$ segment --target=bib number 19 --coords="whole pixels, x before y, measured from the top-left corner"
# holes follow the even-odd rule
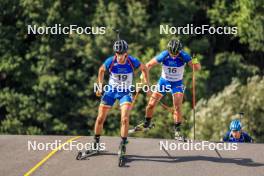
[[[118,75],[118,80],[121,81],[126,81],[128,76],[126,75]]]

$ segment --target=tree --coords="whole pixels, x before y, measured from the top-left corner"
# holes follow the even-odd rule
[[[208,10],[208,15],[210,19],[213,24],[237,26],[238,30],[237,36],[239,37],[240,42],[244,44],[248,44],[251,51],[264,51],[263,43],[264,41],[264,30],[263,26],[264,22],[263,10],[263,2],[256,0],[237,0],[233,1],[223,0],[216,0],[212,8]]]

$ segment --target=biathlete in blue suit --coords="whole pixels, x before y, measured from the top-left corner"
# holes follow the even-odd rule
[[[143,127],[145,128],[149,128],[155,107],[161,99],[168,91],[172,94],[173,100],[174,115],[173,113],[175,132],[175,139],[184,140],[184,138],[181,132],[180,128],[182,120],[181,107],[183,99],[184,90],[183,79],[185,65],[187,64],[195,70],[200,70],[201,66],[196,59],[192,59],[189,54],[182,50],[182,45],[180,41],[173,39],[168,43],[167,50],[163,51],[158,55],[151,60],[145,65],[149,71],[153,66],[160,64],[162,65],[162,73],[157,85],[157,91],[153,92],[151,97],[146,108],[145,121]]]
[[[121,130],[120,134],[122,139],[121,144],[123,148],[127,142],[128,131],[129,125],[129,117],[131,109],[132,97],[130,86],[132,85],[133,78],[133,74],[135,69],[140,68],[143,74],[144,81],[148,86],[149,84],[147,70],[144,64],[143,64],[137,59],[127,54],[128,46],[127,41],[121,40],[117,40],[114,44],[113,49],[116,55],[107,58],[103,65],[99,68],[98,77],[98,82],[100,87],[102,87],[105,72],[108,71],[110,75],[108,86],[110,88],[102,94],[102,89],[96,92],[97,96],[102,96],[100,105],[98,110],[98,114],[95,125],[94,131],[95,135],[94,137],[95,141],[94,143],[97,144],[99,143],[100,137],[104,122],[106,118],[109,111],[116,100],[119,100],[121,112]]]
[[[241,122],[237,119],[235,120],[234,120],[230,123],[230,127],[229,127],[230,129],[225,135],[223,138],[223,141],[225,142],[229,142],[246,143],[252,143],[253,141],[253,140],[246,132],[242,131],[242,127]]]

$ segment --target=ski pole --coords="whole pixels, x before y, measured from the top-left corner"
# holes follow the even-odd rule
[[[136,93],[133,99],[131,107],[132,109],[134,106],[137,98],[138,98],[140,90],[136,91]]]
[[[161,101],[159,102],[162,107],[166,110],[167,110],[172,113],[174,113],[174,109],[173,109],[170,107],[166,105],[162,102]]]
[[[244,112],[240,112],[239,115],[239,116],[241,123],[244,115]]]
[[[192,96],[193,94],[192,99],[193,113],[194,128],[194,132],[193,130],[194,136],[194,140],[196,139],[195,132],[196,134],[196,130],[195,127],[196,129],[195,122],[196,122],[195,115],[195,105],[196,101],[195,92],[195,74],[194,65],[192,62]]]
[[[112,30],[115,32],[116,32],[117,41],[118,40],[120,40],[120,36],[119,33],[120,35],[120,30],[118,29],[113,28]]]

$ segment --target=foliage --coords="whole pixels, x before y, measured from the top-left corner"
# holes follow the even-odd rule
[[[263,73],[263,13],[263,4],[256,0],[236,0],[230,3],[225,0],[212,0],[205,3],[190,0],[182,1],[177,0],[153,1],[126,0],[108,2],[104,0],[94,1],[88,0],[70,1],[12,0],[14,1],[0,0],[0,133],[11,134],[47,134],[92,135],[100,99],[95,96],[93,90],[93,83],[96,82],[98,68],[108,56],[112,55],[112,44],[116,37],[111,28],[119,28],[121,32],[121,37],[128,41],[130,54],[138,58],[145,63],[166,48],[167,41],[173,37],[178,37],[183,41],[185,50],[192,55],[195,54],[199,57],[203,67],[202,71],[196,73],[196,83],[197,101],[201,100],[199,104],[199,114],[214,111],[215,117],[208,121],[200,120],[198,125],[200,138],[218,140],[225,130],[229,119],[226,118],[244,108],[248,109],[247,116],[260,117],[251,119],[252,128],[248,129],[257,141],[263,142],[263,126],[257,126],[261,121],[262,109],[259,103],[264,99],[259,92],[260,84],[256,80],[260,80]],[[159,24],[167,24],[171,26],[185,26],[188,22],[198,26],[204,24],[237,26],[240,32],[236,35],[219,36],[215,35],[186,35],[176,36],[159,34]],[[90,26],[107,26],[105,35],[80,35],[75,33],[70,35],[27,35],[27,25],[48,26],[54,26],[56,23],[65,26],[75,24],[83,27]],[[158,105],[154,118],[157,127],[147,135],[139,134],[139,136],[167,138],[172,137],[172,116]],[[185,98],[182,111],[185,118],[184,129],[185,134],[191,136],[193,123],[191,111],[192,70],[186,66],[184,81],[186,88]],[[119,135],[120,125],[120,114],[117,102],[104,125],[104,135]],[[145,95],[141,93],[131,114],[131,125],[137,124],[144,116],[147,99]],[[213,102],[220,96],[221,101],[226,93],[230,99],[235,96],[232,101],[223,103],[229,110],[227,115],[220,107],[216,108],[212,104],[200,105],[206,102]],[[155,85],[160,75],[160,65],[151,70],[151,83]],[[163,100],[167,105],[172,105],[171,96],[167,95]],[[212,125],[215,121],[223,123],[212,130]],[[241,90],[246,95],[240,100],[238,94],[242,94]],[[134,79],[138,82],[139,72]],[[249,98],[249,102],[245,104],[246,96]],[[210,114],[206,114],[203,118],[211,117]],[[239,102],[246,105],[238,107]],[[217,114],[220,119],[215,119]],[[254,93],[254,99],[250,95]],[[237,100],[237,104],[232,103]]]
[[[214,95],[208,100],[202,99],[197,106],[197,134],[198,138],[203,139],[210,140],[220,140],[228,129],[230,122],[234,119],[239,117],[238,112],[244,112],[245,114],[242,120],[243,130],[249,132],[257,142],[261,142],[264,138],[264,134],[262,128],[264,121],[263,120],[264,113],[263,108],[264,98],[263,94],[264,88],[264,78],[259,76],[255,76],[248,79],[246,85],[241,84],[237,79],[234,79],[230,85],[226,86],[223,91]]]

